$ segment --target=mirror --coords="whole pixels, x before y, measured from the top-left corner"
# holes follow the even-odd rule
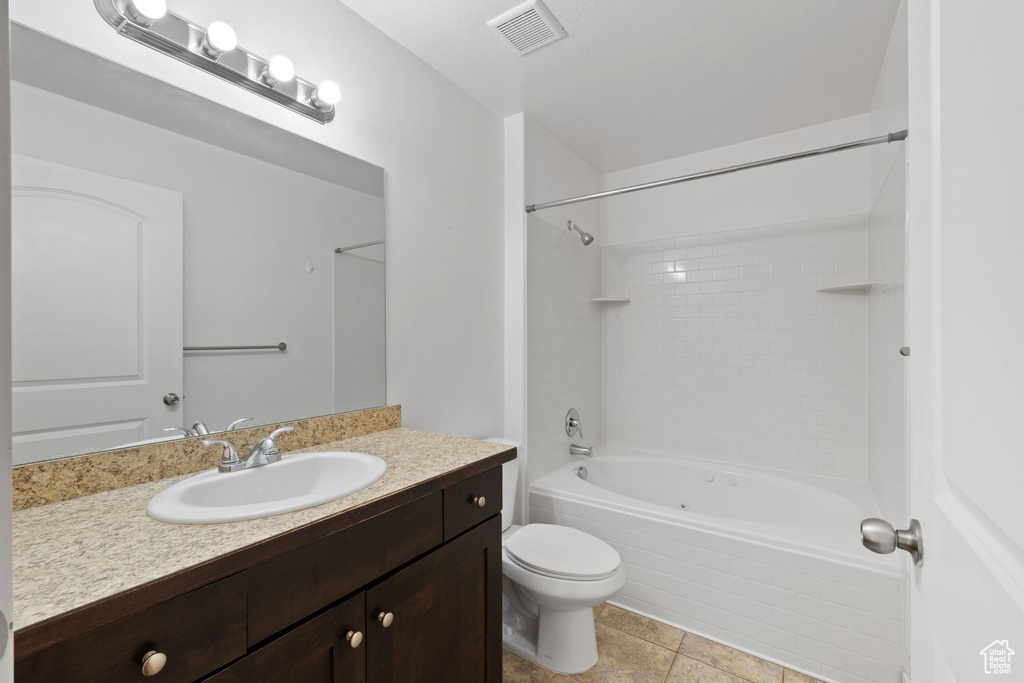
[[[384,405],[384,170],[18,25],[12,23],[12,218],[14,463],[21,464],[174,437],[164,429],[223,431],[235,420],[251,417],[246,427]]]

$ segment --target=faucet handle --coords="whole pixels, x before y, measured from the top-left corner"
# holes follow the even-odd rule
[[[295,430],[294,429],[294,426],[285,426],[277,429],[272,432],[265,440],[275,441],[277,436],[283,433]]]
[[[246,417],[236,420],[229,424],[225,431],[229,432],[235,430],[240,424],[254,420],[252,417]]]
[[[574,408],[570,408],[566,415],[565,422],[565,428],[567,435],[571,437],[576,435],[578,433],[581,438],[585,438],[583,434],[578,411]]]
[[[180,432],[182,436],[186,438],[196,436],[195,432],[191,430],[185,428],[179,427],[170,427],[168,428],[163,428],[162,431],[170,433],[171,432]]]
[[[223,446],[223,450],[221,462],[218,468],[222,471],[233,471],[238,465],[242,464],[239,458],[235,447],[230,441],[219,439],[205,439],[201,442],[206,446],[219,445]]]
[[[259,448],[263,449],[266,458],[268,462],[275,462],[280,459],[280,455],[278,446],[276,442],[276,437],[281,434],[293,430],[294,426],[286,426],[274,430],[271,434],[260,441]]]

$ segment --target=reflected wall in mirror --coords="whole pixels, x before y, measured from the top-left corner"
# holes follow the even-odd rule
[[[251,426],[384,405],[384,280],[383,170],[20,26],[12,24],[13,378],[15,465],[169,437],[165,429],[191,430],[199,422],[212,433],[241,418],[252,417]],[[220,346],[269,346],[265,349],[184,350]],[[374,244],[337,253],[338,248]]]

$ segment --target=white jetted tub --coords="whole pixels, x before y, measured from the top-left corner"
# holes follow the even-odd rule
[[[822,678],[843,683],[898,683],[902,680],[904,630],[901,570],[896,556],[878,556],[861,547],[859,521],[878,512],[866,483],[796,474],[785,474],[622,448],[597,447],[593,459],[579,459],[535,481],[529,488],[530,522],[563,524],[584,530],[613,545],[627,566],[627,583],[612,602]]]

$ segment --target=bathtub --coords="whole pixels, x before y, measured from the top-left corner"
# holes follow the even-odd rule
[[[866,483],[796,474],[785,474],[623,448],[596,447],[595,458],[576,460],[533,482],[528,491],[530,522],[565,524],[592,533],[617,549],[627,569],[627,584],[611,602],[825,680],[841,683],[899,683],[902,679],[904,638],[902,584],[898,557],[872,554],[859,544],[859,521],[878,514]]]

